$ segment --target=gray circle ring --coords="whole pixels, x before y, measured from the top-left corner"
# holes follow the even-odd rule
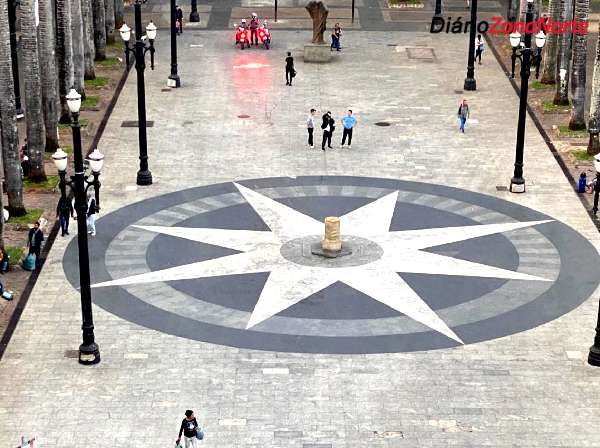
[[[359,354],[409,352],[454,347],[457,343],[434,331],[407,334],[354,337],[303,336],[267,333],[237,329],[201,322],[174,314],[150,305],[119,287],[108,287],[93,291],[94,303],[105,310],[123,319],[154,330],[189,339],[246,349],[287,352],[335,354]],[[545,292],[526,304],[497,316],[452,328],[466,344],[498,338],[527,330],[555,319],[573,310],[591,296],[597,287],[600,276],[600,257],[590,242],[572,228],[557,220],[536,227],[558,250],[561,266],[558,278]],[[251,189],[287,186],[309,186],[320,185],[376,187],[438,196],[478,205],[520,221],[553,219],[548,216],[532,209],[494,197],[457,188],[391,179],[343,176],[304,176],[295,178],[284,177],[249,180],[238,182]],[[105,253],[111,241],[127,226],[147,216],[169,207],[198,199],[238,191],[232,183],[228,182],[183,190],[144,200],[124,207],[105,216],[98,221],[99,235],[90,241],[90,252],[92,283],[112,280],[105,264]],[[79,284],[76,238],[66,247],[63,266],[67,279],[76,288]]]

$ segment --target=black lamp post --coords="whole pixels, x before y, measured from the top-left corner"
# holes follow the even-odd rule
[[[278,10],[278,0],[275,0],[274,9],[274,21],[277,22]]]
[[[442,0],[436,0],[435,4],[435,8],[434,17],[441,17],[442,15]]]
[[[600,302],[599,304],[597,322],[595,332],[594,344],[590,347],[588,357],[588,363],[593,366],[600,367]],[[594,188],[594,204],[592,210],[595,217],[598,211],[598,206],[600,191],[600,154],[598,154],[594,157],[594,161],[596,172],[596,182]]]
[[[95,342],[92,309],[87,224],[86,219],[88,206],[86,198],[88,189],[93,186],[95,196],[97,211],[99,206],[99,193],[100,185],[99,178],[104,156],[96,149],[89,155],[88,159],[93,180],[89,180],[84,168],[83,157],[81,143],[80,126],[78,121],[81,96],[72,88],[66,97],[68,106],[72,114],[72,124],[75,174],[68,181],[66,180],[67,154],[59,148],[52,156],[60,177],[61,198],[66,198],[66,186],[70,187],[75,197],[75,209],[77,214],[79,271],[80,281],[80,290],[82,314],[82,325],[83,341],[79,348],[79,363],[87,365],[100,363],[100,356],[99,347]]]
[[[170,0],[171,26],[171,69],[170,74],[168,78],[167,85],[170,87],[177,88],[181,86],[180,79],[178,74],[177,61],[177,32],[176,25],[177,17],[176,4],[176,0]]]
[[[141,4],[140,0],[136,0],[134,5],[135,21],[135,41],[134,48],[129,48],[129,42],[131,35],[131,29],[124,23],[120,30],[121,36],[125,44],[126,65],[129,69],[129,53],[133,54],[135,58],[135,66],[137,74],[138,123],[139,139],[139,151],[140,167],[137,173],[136,183],[143,186],[152,184],[152,175],[148,167],[147,139],[144,72],[145,68],[145,56],[146,52],[150,51],[151,69],[154,70],[154,40],[156,36],[157,29],[151,20],[146,29],[149,44],[147,47],[142,34],[141,11]]]
[[[475,68],[475,42],[477,25],[477,0],[471,0],[471,6],[470,29],[469,38],[467,74],[464,83],[464,90],[471,91],[476,91]],[[437,9],[437,3],[436,5],[436,11]]]
[[[17,42],[16,35],[16,8],[19,4],[18,0],[8,0],[8,13],[10,40],[11,55],[15,102],[16,114],[17,118],[23,118],[24,114],[22,109],[20,91],[20,84],[18,62]]]
[[[527,108],[528,85],[531,65],[534,60],[537,65],[536,78],[539,74],[539,66],[541,62],[541,52],[545,42],[545,34],[541,31],[535,36],[537,49],[532,49],[532,33],[525,33],[523,42],[521,44],[521,34],[517,32],[510,34],[510,43],[513,48],[512,59],[512,70],[511,77],[514,78],[514,71],[517,58],[521,63],[520,77],[521,75],[519,109],[514,172],[510,185],[510,191],[514,193],[521,193],[525,192],[525,180],[523,177],[523,164],[524,148],[525,128]],[[526,25],[533,22],[533,18],[534,0],[527,0]],[[532,54],[535,50],[535,53],[532,60]]]
[[[191,11],[189,19],[190,22],[200,22],[200,18],[199,13],[197,7],[197,0],[191,0]]]

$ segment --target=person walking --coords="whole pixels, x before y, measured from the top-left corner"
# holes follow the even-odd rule
[[[28,245],[27,243],[29,249],[28,254],[31,255],[31,254],[35,255],[35,265],[38,269],[41,263],[40,256],[42,243],[44,240],[43,232],[40,228],[40,224],[38,220],[30,230],[28,236]]]
[[[342,30],[340,25],[338,21],[335,25],[331,35],[332,41],[331,46],[331,50],[332,52],[334,48],[338,51],[342,50],[341,49],[340,41],[342,33]]]
[[[61,236],[69,235],[68,229],[69,225],[69,218],[73,217],[74,211],[71,201],[66,197],[61,197],[58,202],[57,207],[56,214],[59,219],[61,230]]]
[[[182,34],[183,30],[183,13],[181,7],[178,5],[176,5],[176,19],[179,24],[179,26],[177,29],[177,34]]]
[[[185,417],[182,422],[180,428],[178,436],[176,443],[178,447],[183,433],[184,443],[184,448],[197,448],[197,433],[200,429],[196,419],[192,410],[186,410]]]
[[[87,222],[88,232],[91,236],[96,237],[96,220],[97,208],[95,198],[88,193],[87,198],[87,212],[86,210]]]
[[[475,44],[476,52],[475,57],[476,61],[478,58],[478,64],[481,65],[481,60],[482,54],[484,50],[484,42],[481,34],[478,34]]]
[[[348,139],[348,149],[352,148],[351,147],[353,129],[357,122],[356,118],[353,115],[353,110],[349,109],[346,116],[342,119],[343,129],[343,135],[341,145],[343,147],[347,137]]]
[[[314,118],[316,111],[313,107],[311,110],[310,108],[310,113],[308,116],[306,124],[307,124],[308,138],[308,144],[311,149],[314,149],[314,127],[315,123],[314,122]]]
[[[335,129],[335,122],[331,115],[330,110],[323,115],[322,120],[321,128],[323,129],[322,146],[322,150],[325,151],[325,144],[327,143],[327,148],[333,149],[331,145],[331,141],[332,135]]]
[[[459,106],[457,114],[460,121],[460,130],[463,134],[465,130],[465,125],[467,120],[469,117],[469,107],[465,98]]]
[[[287,52],[287,56],[285,60],[286,64],[285,70],[286,74],[286,85],[292,86],[292,80],[295,75],[294,62],[294,60],[291,54],[291,52]]]

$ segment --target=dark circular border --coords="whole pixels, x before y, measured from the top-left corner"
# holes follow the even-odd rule
[[[150,305],[118,286],[93,290],[94,303],[107,311],[124,319],[148,328],[184,338],[239,348],[287,352],[342,354],[396,353],[454,347],[459,344],[434,331],[409,334],[362,337],[323,337],[276,334],[230,328],[206,323],[183,317]],[[497,338],[528,330],[557,318],[573,310],[591,296],[598,284],[600,276],[600,265],[597,251],[586,238],[562,222],[554,221],[536,227],[558,250],[561,263],[559,277],[548,290],[527,304],[495,317],[452,328],[466,344],[474,343]],[[482,206],[520,221],[554,219],[535,210],[491,196],[451,187],[391,179],[345,176],[303,176],[298,178],[282,177],[247,180],[238,182],[251,189],[274,187],[326,185],[375,187],[434,195]],[[112,279],[104,263],[105,253],[111,241],[126,227],[147,216],[174,205],[216,195],[238,192],[236,187],[230,182],[183,190],[144,200],[124,207],[98,220],[99,236],[90,240],[90,252],[92,284]],[[67,279],[76,288],[79,284],[76,238],[66,247],[63,265]],[[97,330],[101,339],[102,328]]]

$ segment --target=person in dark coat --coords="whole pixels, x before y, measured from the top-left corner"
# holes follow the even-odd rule
[[[178,4],[176,7],[176,18],[179,23],[179,28],[178,26],[177,32],[178,34],[182,34],[183,30],[183,13],[181,8]]]
[[[331,142],[332,135],[335,129],[335,122],[331,115],[331,111],[327,111],[322,117],[322,121],[321,128],[323,129],[322,146],[322,150],[325,151],[325,144],[327,143],[328,148],[332,149]]]
[[[40,265],[40,256],[42,243],[44,240],[43,232],[40,228],[40,224],[39,221],[35,223],[33,228],[29,230],[28,240],[28,244],[29,250],[28,254],[34,254],[36,258],[35,261],[37,269]]]
[[[287,52],[287,56],[285,60],[286,64],[285,70],[286,76],[286,85],[292,86],[292,80],[294,76],[295,69],[294,68],[294,60],[291,54],[291,52]]]
[[[69,225],[69,218],[74,216],[74,212],[73,207],[71,201],[66,197],[61,197],[58,202],[57,207],[56,213],[59,218],[60,225],[61,229],[61,236],[69,235],[68,229]]]
[[[192,410],[186,410],[185,417],[182,422],[180,428],[176,442],[178,446],[180,442],[183,434],[185,448],[197,448],[197,432],[200,428]]]

